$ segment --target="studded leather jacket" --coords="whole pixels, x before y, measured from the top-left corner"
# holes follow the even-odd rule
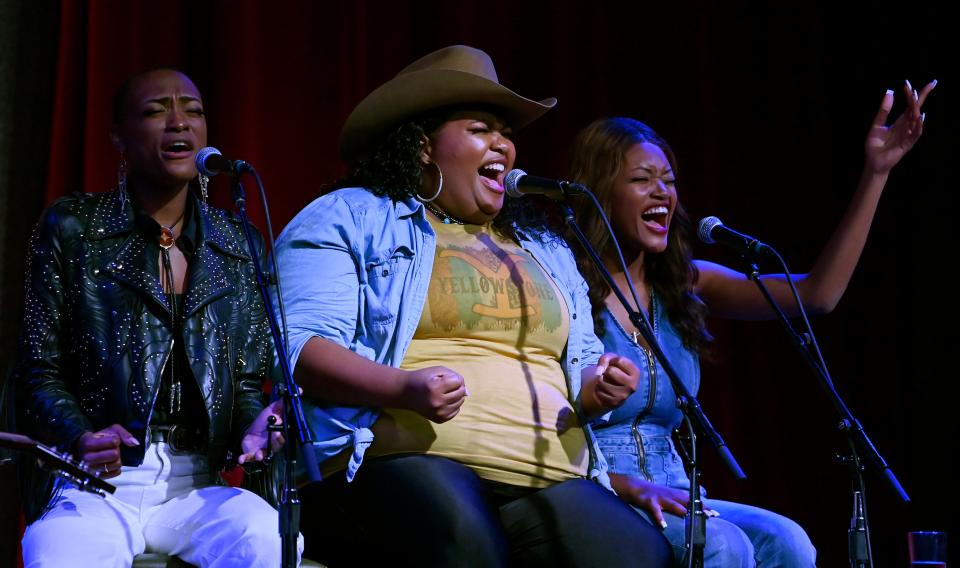
[[[46,444],[69,450],[82,434],[120,423],[140,441],[140,446],[122,446],[122,464],[134,466],[143,462],[147,429],[165,365],[169,364],[175,342],[182,342],[206,408],[209,427],[208,456],[213,473],[223,465],[228,451],[238,448],[241,437],[263,406],[261,386],[273,363],[273,345],[240,222],[226,212],[193,204],[198,225],[196,249],[188,271],[182,335],[174,336],[169,302],[160,285],[157,257],[147,253],[147,241],[134,227],[133,206],[116,192],[70,196],[57,201],[45,212],[31,240],[26,278],[25,316],[18,364],[14,374],[18,429]]]

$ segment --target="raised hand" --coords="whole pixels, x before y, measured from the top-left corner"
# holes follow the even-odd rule
[[[891,89],[885,93],[879,111],[875,117],[867,136],[865,146],[867,167],[877,174],[887,174],[914,145],[922,134],[925,115],[920,111],[927,97],[937,84],[935,80],[927,84],[919,93],[906,80],[903,88],[906,95],[907,109],[888,127],[886,122],[894,100],[894,93]]]

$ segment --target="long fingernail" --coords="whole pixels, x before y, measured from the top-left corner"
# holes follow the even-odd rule
[[[668,526],[665,520],[661,520],[660,523],[660,525],[662,529],[666,529]]]
[[[893,94],[893,90],[889,89],[887,89],[885,95],[886,96],[892,96]]]
[[[705,515],[708,517],[719,517],[720,515],[719,511],[713,510],[705,510]]]
[[[921,116],[921,122],[925,122],[925,113],[922,113]]]
[[[908,79],[904,81],[908,89],[912,91],[913,89],[912,85]]]
[[[934,79],[931,83],[931,84],[934,88],[938,83],[938,80],[936,79]]]
[[[913,93],[915,100],[918,100],[919,98],[919,97],[918,93],[916,89],[915,90],[914,88]]]

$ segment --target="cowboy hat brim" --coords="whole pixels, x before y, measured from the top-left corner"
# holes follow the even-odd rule
[[[521,96],[500,84],[473,73],[450,69],[425,69],[401,74],[380,86],[359,103],[348,118],[341,133],[340,144],[341,155],[347,163],[352,163],[370,153],[387,134],[406,120],[431,110],[449,106],[467,104],[490,105],[503,112],[508,125],[515,129],[525,126],[551,109],[557,102],[555,98],[548,98],[538,102]]]

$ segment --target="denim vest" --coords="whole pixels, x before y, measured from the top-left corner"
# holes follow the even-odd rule
[[[617,353],[634,361],[640,369],[641,377],[636,392],[621,406],[613,411],[608,423],[595,426],[599,444],[612,473],[636,476],[659,484],[680,488],[689,488],[689,481],[671,436],[672,431],[681,424],[682,415],[676,404],[676,394],[664,370],[648,350],[638,345],[605,307],[602,314],[605,330],[602,340],[606,351]],[[697,392],[700,382],[699,357],[683,345],[682,339],[670,322],[658,300],[654,297],[652,325],[656,339],[685,386],[693,395]]]
[[[432,272],[436,240],[422,204],[413,198],[397,201],[375,195],[364,188],[345,188],[316,199],[292,219],[280,236],[276,246],[288,322],[290,367],[294,368],[304,344],[315,335],[330,340],[380,364],[399,367],[420,320]],[[556,282],[570,311],[570,333],[561,363],[573,405],[580,414],[581,368],[597,363],[603,347],[594,334],[586,283],[577,270],[572,253],[563,243],[545,244],[521,235],[518,242]],[[314,400],[304,404],[319,463],[351,447],[353,451],[346,470],[347,480],[352,480],[374,435],[370,429],[379,415],[379,408],[336,404]],[[589,476],[609,488],[605,462],[588,422],[581,417],[591,455]]]

